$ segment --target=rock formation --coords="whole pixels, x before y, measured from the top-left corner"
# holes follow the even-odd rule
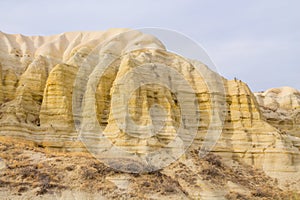
[[[155,151],[170,144],[169,150],[174,153],[185,150],[186,141],[175,140],[177,130],[187,130],[180,129],[182,112],[198,112],[200,117],[191,119],[190,128],[196,130],[194,139],[185,154],[186,158],[180,157],[181,162],[191,168],[197,168],[197,159],[188,159],[190,153],[199,150],[208,141],[214,140],[215,134],[207,135],[208,129],[217,130],[221,128],[222,134],[212,151],[221,156],[227,165],[234,166],[237,161],[260,168],[272,177],[277,178],[282,188],[288,182],[291,188],[299,189],[300,171],[299,137],[300,129],[300,93],[292,88],[273,89],[260,93],[253,94],[245,83],[237,80],[226,80],[199,61],[193,61],[168,52],[162,43],[155,37],[135,31],[125,34],[128,29],[113,29],[102,32],[77,32],[51,36],[25,36],[0,33],[0,74],[2,78],[0,85],[0,136],[31,141],[42,148],[75,152],[88,150],[78,138],[81,128],[90,134],[84,137],[92,149],[97,145],[110,150],[114,147],[108,147],[95,136],[100,129],[108,142],[130,154],[144,155],[148,152]],[[166,85],[151,83],[140,86],[135,82],[129,80],[146,81],[149,76],[168,78],[171,84],[183,85],[178,76],[188,83],[189,87],[171,90]],[[191,106],[190,100],[195,95],[197,106],[195,110],[182,111],[180,99],[176,95],[178,91],[189,91],[190,88],[194,91],[184,102]],[[144,71],[144,75],[134,72],[145,63],[153,63],[147,65],[148,72]],[[159,127],[160,133],[149,137],[148,127]],[[171,177],[175,176],[175,169],[166,168],[164,173]],[[134,135],[126,134],[127,130],[147,137],[137,139]],[[211,119],[215,117],[224,123],[223,128],[219,123],[213,124]],[[130,123],[138,124],[142,128],[131,130]],[[190,191],[192,197],[197,197],[197,188]],[[164,110],[164,115],[157,111],[155,105]],[[124,78],[128,72],[133,73],[128,79]],[[130,92],[130,96],[126,99],[122,95]],[[225,111],[216,114],[214,109]],[[161,65],[171,68],[165,71]],[[161,119],[166,123],[160,127]],[[150,116],[154,113],[158,113],[155,118]],[[181,187],[191,188],[192,184]],[[180,184],[186,184],[183,179]],[[192,137],[187,134],[182,136]],[[128,107],[124,108],[125,103]]]
[[[299,137],[300,129],[300,93],[298,90],[288,87],[284,87],[280,88],[276,88],[270,89],[264,92],[256,93],[255,94],[256,97],[263,114],[268,123],[281,130],[286,132],[290,135],[294,136]]]

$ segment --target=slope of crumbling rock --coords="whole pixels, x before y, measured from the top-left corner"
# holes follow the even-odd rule
[[[300,197],[297,193],[280,189],[276,180],[269,177],[260,169],[245,165],[237,161],[231,166],[226,165],[221,157],[213,154],[209,154],[204,158],[199,159],[197,150],[188,153],[186,158],[182,158],[164,169],[155,172],[138,174],[129,174],[116,171],[106,166],[86,153],[60,153],[48,152],[43,148],[34,147],[32,144],[22,143],[13,139],[2,138],[0,140],[0,179],[0,193],[2,198],[15,199],[127,199],[228,199],[296,199]]]

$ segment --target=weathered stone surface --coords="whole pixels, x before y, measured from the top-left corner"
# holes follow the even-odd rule
[[[117,172],[91,157],[91,155],[86,153],[57,153],[40,148],[36,148],[19,142],[2,137],[0,137],[0,158],[0,180],[1,184],[0,195],[8,199],[20,200],[25,199],[121,199],[203,199],[211,200],[228,199],[285,199],[298,198],[295,193],[284,191],[279,188],[275,181],[268,177],[259,169],[236,162],[232,167],[225,165],[220,157],[212,154],[210,154],[203,158],[199,158],[197,151],[191,151],[185,156],[162,170],[156,172],[139,174],[122,173]],[[5,163],[4,168],[1,168],[1,160]]]
[[[197,128],[196,136],[191,147],[187,152],[198,149],[208,140],[213,140],[214,135],[207,135],[207,130],[214,125],[209,122],[216,104],[212,102],[222,102],[222,96],[218,90],[211,90],[215,80],[222,80],[223,86],[226,96],[224,104],[227,112],[221,137],[212,151],[221,155],[230,165],[235,159],[260,168],[272,176],[279,178],[282,184],[289,179],[296,181],[300,179],[299,132],[299,92],[291,89],[272,90],[256,94],[256,98],[245,83],[238,80],[229,81],[210,70],[202,62],[188,60],[166,51],[161,42],[151,36],[136,32],[131,33],[125,37],[112,38],[117,34],[125,32],[127,29],[114,29],[104,32],[77,32],[45,37],[35,36],[30,37],[0,33],[0,74],[2,78],[0,85],[0,135],[26,139],[33,141],[44,147],[70,151],[86,151],[81,142],[77,139],[78,135],[76,128],[80,116],[75,115],[79,110],[85,118],[80,122],[89,126],[93,145],[99,146],[99,141],[93,139],[98,130],[94,127],[103,129],[105,137],[117,147],[134,154],[142,155],[150,151],[155,151],[167,145],[175,138],[180,122],[181,111],[179,101],[174,94],[168,88],[154,83],[143,86],[134,91],[127,102],[122,102],[121,98],[115,97],[122,92],[130,92],[128,88],[118,85],[122,79],[127,73],[148,62],[163,64],[176,71],[191,87],[195,93],[198,104],[199,119],[195,117]],[[123,119],[124,103],[128,103],[129,114],[135,124],[146,126],[150,124],[158,124],[164,120],[165,125],[161,132],[150,138],[137,138],[125,133],[125,129],[121,129],[116,118]],[[165,114],[152,119],[150,107],[156,104],[160,105],[163,109]],[[184,149],[184,142],[178,141],[171,146],[170,151],[180,151]],[[157,72],[154,66],[149,65],[149,75]],[[76,102],[83,106],[81,110],[74,106],[74,93]],[[147,78],[147,73],[133,75],[132,79],[139,76],[143,79],[143,75]],[[158,76],[167,76],[168,71],[159,71]],[[175,83],[179,79],[169,77],[171,83]],[[136,129],[138,133],[146,133],[146,129]],[[136,82],[124,82],[130,86],[135,86]],[[199,67],[201,75],[195,70],[195,66]],[[116,117],[113,112],[122,113]]]
[[[255,94],[261,110],[266,120],[271,124],[281,130],[288,132],[288,134],[298,137],[300,137],[300,93],[298,90],[288,87],[283,87],[281,88],[276,88],[270,89],[264,92],[256,93]]]

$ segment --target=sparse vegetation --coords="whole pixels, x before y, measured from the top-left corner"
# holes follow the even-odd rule
[[[40,195],[51,194],[56,191],[65,190],[76,190],[85,191],[91,193],[99,192],[109,199],[120,198],[129,199],[146,199],[153,194],[163,197],[173,195],[182,198],[195,198],[186,187],[201,191],[202,186],[198,184],[200,178],[207,184],[211,184],[215,187],[223,187],[230,181],[246,188],[249,194],[245,194],[235,191],[231,191],[226,194],[226,199],[290,199],[295,200],[300,199],[298,194],[294,192],[288,192],[278,189],[276,181],[266,176],[262,171],[246,165],[242,164],[234,168],[229,167],[224,164],[221,157],[213,154],[209,154],[203,158],[199,158],[197,151],[192,152],[188,155],[190,160],[192,158],[196,168],[192,170],[185,164],[181,162],[176,162],[167,168],[173,172],[175,176],[169,175],[163,170],[142,174],[129,174],[118,172],[106,166],[93,158],[89,154],[81,153],[46,153],[44,149],[28,145],[18,144],[11,142],[2,142],[0,139],[0,157],[5,161],[6,165],[5,169],[0,170],[0,186],[1,190],[5,189],[21,196],[26,193],[32,192],[36,195]],[[123,176],[125,174],[130,184],[130,190],[119,189],[110,179],[110,177]]]

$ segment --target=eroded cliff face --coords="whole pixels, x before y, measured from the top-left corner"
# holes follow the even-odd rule
[[[286,132],[291,135],[298,137],[300,137],[299,132],[300,134],[300,93],[298,90],[288,87],[283,87],[281,88],[276,88],[270,89],[264,92],[256,93],[255,94],[261,110],[265,119],[271,124],[281,130]]]
[[[215,106],[214,102],[218,102],[224,106],[226,113],[221,113],[216,117],[225,118],[221,136],[212,151],[221,155],[228,165],[235,165],[235,161],[243,162],[247,164],[261,168],[270,176],[278,178],[282,187],[287,180],[295,189],[300,178],[299,131],[299,92],[291,89],[275,89],[254,95],[245,83],[238,80],[229,81],[221,77],[198,61],[192,61],[168,52],[160,41],[153,37],[139,32],[133,32],[125,37],[114,37],[118,34],[126,32],[126,29],[115,29],[107,31],[90,33],[78,32],[45,37],[35,36],[30,37],[0,33],[0,74],[2,78],[0,85],[0,135],[7,137],[19,138],[32,141],[42,147],[64,151],[87,151],[78,137],[77,125],[84,123],[91,125],[97,124],[104,131],[104,135],[117,147],[134,154],[142,155],[149,151],[155,151],[169,144],[176,136],[176,131],[180,126],[180,103],[175,94],[163,85],[155,84],[147,84],[132,92],[127,102],[118,96],[122,91],[126,93],[127,88],[119,84],[123,77],[129,72],[148,62],[155,63],[149,71],[149,76],[157,73],[157,79],[161,77],[168,78],[170,82],[176,83],[177,79],[173,77],[167,77],[169,71],[156,72],[161,63],[176,71],[190,86],[195,93],[200,118],[195,118],[197,126],[196,136],[186,154],[199,150],[205,141],[214,140],[214,135],[207,135],[207,131],[212,124],[211,119]],[[123,104],[128,104],[129,117],[137,124],[146,126],[150,124],[160,123],[162,115],[155,118],[151,117],[150,107],[154,105],[160,105],[165,112],[164,119],[166,123],[163,127],[161,133],[149,138],[139,139],[126,133],[117,122],[117,117],[124,118],[122,114],[117,116],[112,112],[120,113],[124,112]],[[197,166],[196,159],[181,158],[181,162],[189,166]],[[174,151],[185,147],[179,141],[169,148]],[[221,80],[222,86],[211,89],[215,80]],[[89,126],[91,134],[98,134],[93,125]],[[146,74],[133,74],[132,79],[140,76],[141,81]],[[166,169],[165,173],[174,177],[174,171]],[[82,108],[74,107],[74,92],[76,101]],[[125,82],[134,86],[136,82]],[[91,118],[91,113],[95,114],[96,118]],[[225,96],[220,95],[223,91]],[[200,69],[200,74],[196,69]],[[197,192],[195,188],[195,197]]]

